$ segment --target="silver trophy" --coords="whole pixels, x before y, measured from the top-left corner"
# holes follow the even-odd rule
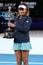
[[[8,22],[12,22],[10,21],[14,20],[15,17],[14,16],[15,12],[14,14],[11,10],[13,8],[10,6],[9,5],[8,10],[6,13],[3,14],[5,14],[4,17],[5,20],[8,20]],[[14,32],[10,27],[7,29],[6,30],[4,33],[4,38],[13,38],[14,34]]]

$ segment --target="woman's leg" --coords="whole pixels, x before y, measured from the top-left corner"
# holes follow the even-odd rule
[[[28,58],[29,50],[22,50],[22,59],[24,63],[24,65],[28,65]]]
[[[17,50],[13,51],[15,52],[17,63],[17,65],[21,65],[22,63],[22,57],[21,50]]]

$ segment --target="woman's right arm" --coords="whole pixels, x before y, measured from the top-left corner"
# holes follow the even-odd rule
[[[12,27],[13,29],[15,26],[15,24],[14,24],[10,22],[7,23],[8,27]]]

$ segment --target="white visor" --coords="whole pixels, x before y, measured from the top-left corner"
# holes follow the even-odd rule
[[[19,5],[18,8],[21,8],[26,9],[26,6],[24,5]]]

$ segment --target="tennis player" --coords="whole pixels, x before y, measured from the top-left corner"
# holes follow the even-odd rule
[[[30,26],[31,28],[32,21],[31,17],[28,15],[30,14],[28,6],[25,4],[20,4],[18,7],[18,14],[16,18],[14,19],[14,23],[12,23],[8,22],[8,26],[14,28],[15,29],[14,34],[14,40],[13,49],[16,56],[17,64],[17,65],[21,65],[23,60],[24,65],[28,65],[28,57],[30,50],[31,49],[32,49],[30,41],[29,32]]]

